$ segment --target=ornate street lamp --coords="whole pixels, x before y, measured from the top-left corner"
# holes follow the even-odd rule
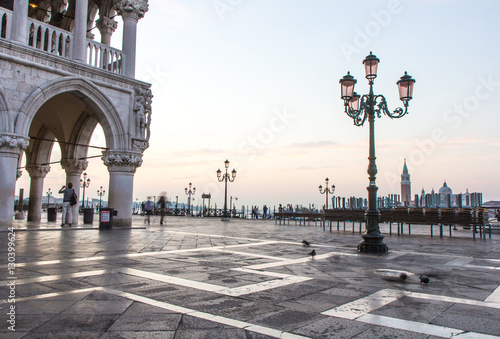
[[[46,193],[48,202],[47,200],[47,208],[49,208],[50,204],[50,198],[52,195],[51,189],[49,187]]]
[[[380,213],[377,207],[377,192],[378,188],[375,181],[377,172],[375,152],[374,121],[375,121],[375,112],[378,118],[383,113],[391,118],[400,118],[408,113],[408,106],[413,94],[413,87],[415,80],[406,73],[397,82],[400,98],[403,102],[405,108],[397,107],[393,113],[388,109],[386,100],[384,96],[379,94],[375,95],[373,91],[374,80],[377,75],[377,68],[380,61],[377,57],[370,52],[363,62],[367,79],[370,87],[369,94],[361,96],[354,92],[354,87],[357,81],[349,72],[340,80],[341,88],[341,99],[344,99],[345,113],[354,120],[354,125],[361,127],[368,118],[370,131],[369,146],[369,161],[368,172],[369,176],[368,197],[368,208],[365,214],[366,226],[366,231],[362,236],[363,240],[359,243],[357,248],[359,252],[370,253],[388,253],[388,247],[383,241],[384,236],[380,232],[379,225]]]
[[[189,191],[188,188],[185,188],[185,194],[188,195],[188,216],[191,215],[191,209],[190,211],[191,201],[191,195],[194,195],[196,191],[196,189],[194,186],[192,189],[192,183],[189,183]]]
[[[329,183],[329,179],[327,177],[325,180],[325,187],[324,191],[322,185],[319,186],[319,190],[320,194],[325,194],[326,192],[326,209],[328,209],[328,193],[333,194],[335,190],[335,185],[332,185],[330,190],[329,186],[328,188]]]
[[[100,211],[102,207],[101,200],[102,202],[102,197],[105,193],[105,191],[101,185],[99,190],[97,190],[97,194],[99,197],[99,211]]]
[[[83,174],[83,179],[84,180],[80,179],[80,185],[83,189],[82,202],[82,208],[84,207],[85,197],[85,189],[89,187],[90,185],[90,179],[87,179],[87,174],[85,171]]]
[[[229,175],[228,171],[229,165],[229,161],[227,160],[223,163],[225,163],[225,172],[222,176],[222,173],[220,169],[217,170],[217,177],[219,182],[225,181],[225,188],[224,207],[224,211],[223,216],[221,220],[224,221],[228,221],[230,220],[228,216],[227,209],[227,181],[232,182],[234,182],[236,175],[236,171],[234,168],[231,172],[231,178]]]

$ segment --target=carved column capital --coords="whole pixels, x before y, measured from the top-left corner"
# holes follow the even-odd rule
[[[47,174],[50,170],[50,166],[46,165],[28,165],[25,167],[31,178],[45,178]]]
[[[141,166],[143,161],[141,153],[137,153],[124,151],[107,151],[103,153],[103,157],[101,158],[106,166],[108,167],[109,172],[124,172],[135,173],[136,169]]]
[[[142,18],[143,18],[145,14],[149,9],[148,0],[113,0],[113,4],[114,8],[118,14],[124,18],[128,18],[133,19],[137,21]]]
[[[88,161],[84,160],[64,159],[65,160],[61,160],[61,164],[62,168],[66,171],[67,174],[76,174],[79,176],[81,175],[83,171],[87,169],[88,165]]]
[[[18,135],[10,134],[0,134],[0,152],[9,153],[14,153],[20,155],[23,151],[27,149],[29,145],[29,138],[23,137]]]
[[[101,16],[97,21],[96,19],[96,26],[99,30],[101,34],[111,34],[116,30],[118,23],[118,22],[110,18]]]

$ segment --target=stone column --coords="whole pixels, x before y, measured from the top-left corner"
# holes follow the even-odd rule
[[[143,18],[149,7],[147,0],[142,1],[140,0],[114,0],[114,7],[117,13],[122,16],[123,22],[123,36],[122,49],[126,56],[125,69],[124,75],[135,79],[136,49],[136,40],[137,24],[139,19]]]
[[[65,185],[69,182],[71,182],[76,193],[78,198],[77,201],[80,201],[80,178],[82,173],[86,170],[88,165],[88,161],[82,160],[65,159],[60,162],[62,167],[66,172],[66,182],[62,183],[61,182],[61,186]],[[73,217],[72,224],[77,226],[78,222],[78,218],[79,204],[77,203],[72,210]],[[61,187],[59,187],[53,192],[58,192]]]
[[[0,134],[0,215],[0,225],[5,226],[11,226],[14,214],[15,186],[17,178],[17,173],[18,159],[20,155],[29,146],[29,139],[18,135],[3,133],[5,134]]]
[[[96,22],[96,26],[99,30],[101,35],[101,43],[106,45],[110,45],[111,43],[111,37],[117,27],[118,22],[114,20],[106,17],[101,16]]]
[[[50,166],[41,166],[31,165],[25,167],[30,176],[31,180],[29,198],[28,216],[27,219],[29,221],[41,221],[42,200],[43,192],[43,187],[44,179],[50,170]]]
[[[12,20],[11,40],[27,45],[28,41],[28,24],[27,26],[29,0],[14,0],[14,4]]]
[[[74,39],[73,40],[73,59],[77,61],[86,62],[87,39],[87,28],[88,6],[88,0],[76,0],[75,9]]]
[[[133,191],[133,181],[136,168],[141,166],[142,162],[142,154],[133,152],[121,151],[108,151],[103,154],[102,160],[107,167],[110,174],[108,197],[109,197],[108,206],[118,212],[113,218],[113,227],[132,227]]]

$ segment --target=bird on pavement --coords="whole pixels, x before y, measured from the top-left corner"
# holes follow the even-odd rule
[[[409,276],[405,273],[403,272],[399,274],[399,279],[404,282],[408,277]]]
[[[426,284],[430,282],[430,281],[429,277],[426,276],[422,274],[419,274],[417,275],[420,280],[420,283]]]
[[[310,242],[306,241],[307,240],[302,240],[302,243],[304,247],[309,247],[310,246]]]
[[[316,251],[314,249],[308,254],[313,258],[313,260],[316,255]]]

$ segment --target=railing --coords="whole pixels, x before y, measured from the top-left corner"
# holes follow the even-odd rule
[[[87,62],[89,65],[115,73],[119,74],[123,74],[125,63],[125,55],[122,51],[107,45],[99,43],[93,40],[87,39],[87,47],[88,57]]]
[[[28,18],[29,31],[28,46],[67,58],[71,58],[72,52],[73,33],[64,30],[31,18]]]
[[[1,17],[0,24],[0,37],[5,39],[10,38],[11,34],[12,20],[12,11],[0,7],[0,19]]]
[[[74,34],[73,33],[34,19],[28,17],[28,46],[40,50],[68,59],[72,59]],[[118,74],[123,74],[125,65],[125,55],[121,50],[87,39],[87,53],[87,64],[94,67]],[[10,10],[0,7],[0,37],[6,39],[11,39],[12,20],[13,14]]]

